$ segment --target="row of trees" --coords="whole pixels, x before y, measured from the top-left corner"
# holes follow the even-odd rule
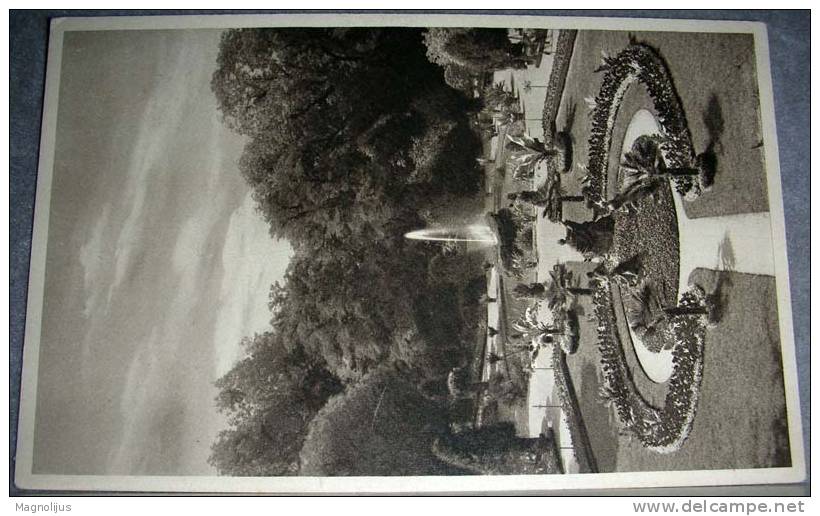
[[[480,257],[443,256],[438,247],[406,242],[403,233],[427,224],[460,197],[478,195],[481,177],[476,161],[481,142],[470,128],[467,113],[476,107],[467,97],[447,86],[441,69],[426,58],[421,29],[239,29],[224,32],[212,84],[225,124],[249,138],[239,166],[274,237],[287,239],[296,250],[282,283],[270,288],[271,331],[245,341],[246,357],[219,381],[218,408],[228,415],[229,424],[214,444],[210,461],[220,473],[235,475],[280,475],[301,473],[305,463],[312,474],[341,474],[366,470],[333,457],[344,443],[326,436],[347,434],[381,403],[383,417],[397,418],[389,391],[383,397],[371,395],[386,382],[404,392],[419,379],[442,374],[465,360],[479,309],[468,300],[469,282],[482,274]],[[436,411],[424,409],[409,427],[396,418],[397,436],[440,427]],[[403,441],[385,437],[398,451]],[[414,472],[423,473],[424,462]]]

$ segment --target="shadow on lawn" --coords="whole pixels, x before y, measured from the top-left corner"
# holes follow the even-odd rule
[[[709,100],[703,115],[703,121],[709,136],[709,146],[713,145],[717,147],[718,152],[720,152],[720,144],[721,138],[725,129],[725,121],[722,108],[719,100],[716,94],[712,93]]]
[[[718,162],[717,155],[723,153],[723,148],[721,139],[725,129],[725,121],[722,108],[719,100],[716,94],[712,93],[705,109],[702,115],[703,122],[706,127],[709,139],[706,148],[698,157],[708,170],[710,170],[712,176],[708,180],[709,184],[714,181],[714,176],[718,175]]]
[[[562,128],[562,132],[570,133],[572,130],[575,122],[577,110],[577,104],[574,99],[570,97],[568,100],[568,108],[566,112],[564,127]]]

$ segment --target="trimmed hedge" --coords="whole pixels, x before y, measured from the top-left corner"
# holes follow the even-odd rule
[[[553,374],[557,393],[567,420],[575,456],[579,464],[580,473],[594,473],[598,471],[597,464],[593,455],[592,448],[579,406],[579,405],[566,360],[566,355],[558,344],[554,344],[552,358]]]
[[[543,112],[543,125],[545,142],[553,142],[556,136],[555,121],[562,97],[567,75],[573,52],[575,40],[578,30],[560,30],[556,44],[556,50],[554,54],[552,68],[546,91],[546,95]]]

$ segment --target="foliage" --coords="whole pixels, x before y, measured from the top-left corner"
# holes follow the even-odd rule
[[[557,473],[561,467],[552,433],[539,439],[517,437],[512,423],[499,423],[443,437],[437,441],[434,449],[436,454],[442,461],[478,474],[534,474]]]
[[[506,29],[496,28],[452,28],[435,27],[427,29],[424,35],[424,41],[427,48],[427,55],[430,61],[443,66],[456,65],[466,68],[476,73],[510,67],[522,67],[527,64],[521,58],[521,46],[513,44],[508,38]]]
[[[507,147],[510,152],[508,159],[508,166],[515,177],[534,177],[535,169],[538,164],[555,156],[556,152],[555,148],[548,148],[540,141],[525,134],[518,136],[507,134],[508,143]]]
[[[469,68],[455,64],[449,64],[444,67],[444,79],[447,84],[454,89],[460,91],[466,95],[472,97],[474,89],[474,82],[478,77],[478,75],[472,72]]]
[[[275,333],[267,332],[242,341],[247,355],[215,383],[220,392],[216,400],[218,410],[227,416],[229,428],[221,431],[213,445],[209,462],[221,474],[242,476],[285,475],[297,473],[297,458],[307,424],[328,397],[341,389],[341,383],[322,367],[309,361],[299,351],[287,352]]]
[[[527,396],[526,388],[518,382],[499,371],[494,371],[491,375],[488,382],[488,390],[487,395],[493,400],[501,401],[505,406],[513,406],[519,403],[526,402]]]
[[[462,97],[445,85],[437,68],[425,59],[420,31],[408,29],[244,29],[225,32],[212,85],[226,124],[251,137],[240,162],[240,171],[253,189],[260,212],[269,223],[272,235],[289,240],[297,252],[273,302],[275,330],[286,336],[287,346],[303,348],[308,355],[323,362],[337,376],[346,380],[358,378],[383,360],[411,360],[424,347],[413,319],[416,305],[428,295],[426,269],[435,250],[405,244],[402,234],[423,224],[420,214],[444,197],[477,193],[481,177],[474,159],[480,148],[479,138],[469,130]],[[408,295],[404,287],[411,284],[423,287]]]
[[[298,242],[334,236],[341,239],[358,232],[384,233],[391,228],[384,228],[405,215],[396,203],[385,202],[385,198],[418,197],[427,192],[408,153],[413,141],[423,140],[428,128],[445,124],[467,124],[464,114],[465,100],[442,82],[440,72],[424,58],[419,32],[408,29],[243,29],[224,32],[212,86],[225,122],[236,131],[251,137],[239,167],[253,188],[256,200],[274,235]],[[475,167],[450,172],[451,175],[470,175]],[[444,159],[446,153],[440,150],[437,154]],[[409,80],[407,70],[414,70]]]
[[[454,469],[443,464],[432,455],[431,448],[435,434],[447,426],[443,413],[433,404],[420,395],[416,389],[392,372],[381,370],[372,373],[330,400],[311,423],[300,457],[302,474],[318,476],[425,475],[453,473]]]
[[[506,90],[504,82],[499,82],[485,88],[482,92],[482,99],[485,111],[492,112],[497,112],[503,115],[508,115],[520,112],[520,100],[511,92]]]
[[[671,348],[674,343],[674,339],[669,319],[663,310],[663,305],[660,300],[657,287],[650,281],[643,279],[635,287],[629,288],[629,295],[624,303],[627,320],[630,328],[641,340],[642,345],[651,352],[657,353],[665,349]]]
[[[502,267],[505,273],[511,274],[516,277],[523,277],[525,270],[534,266],[533,248],[523,248],[519,244],[527,241],[532,242],[532,224],[517,218],[510,209],[504,208],[495,213],[488,214],[486,220],[497,236]]]
[[[249,139],[238,165],[273,236],[288,240],[295,251],[282,282],[271,287],[271,331],[248,341],[245,357],[217,383],[220,409],[228,415],[229,425],[214,442],[211,460],[220,473],[235,475],[280,475],[300,472],[297,457],[310,422],[331,395],[346,387],[349,393],[369,372],[394,367],[417,379],[447,371],[464,358],[462,334],[477,325],[465,305],[463,286],[481,270],[479,265],[462,261],[462,273],[446,282],[433,264],[450,263],[439,247],[409,242],[402,235],[427,223],[434,207],[452,204],[454,199],[478,195],[481,178],[475,159],[481,149],[479,137],[471,131],[466,113],[470,101],[444,83],[440,68],[427,60],[420,29],[339,28],[335,29],[238,29],[224,32],[211,85],[225,124]]]

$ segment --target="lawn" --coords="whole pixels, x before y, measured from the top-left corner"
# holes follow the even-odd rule
[[[581,326],[581,343],[576,354],[566,357],[600,472],[770,467],[788,465],[789,456],[785,417],[785,406],[774,277],[722,272],[722,296],[725,314],[717,327],[707,331],[701,395],[692,433],[679,452],[663,455],[646,450],[639,442],[619,433],[617,422],[599,398],[600,373],[594,321]],[[719,164],[713,189],[685,207],[690,218],[768,210],[765,168],[762,151],[752,36],[727,34],[637,33],[633,37],[656,48],[666,60],[686,114],[696,153],[713,146]],[[569,130],[575,147],[573,172],[561,178],[568,193],[578,193],[588,150],[590,122],[585,97],[596,97],[602,76],[594,71],[601,63],[602,51],[613,56],[629,44],[629,34],[615,31],[579,31],[556,121],[558,130]],[[627,91],[613,130],[612,149],[620,149],[631,115],[639,109],[654,109],[645,88],[636,84]],[[654,383],[643,374],[631,349],[624,350],[637,387],[651,404],[658,406],[664,401],[665,385]],[[539,241],[539,278],[544,276],[559,254],[551,255],[552,242]],[[690,279],[709,290],[714,287],[718,273],[698,269]],[[592,214],[580,204],[566,204],[564,216],[572,220],[589,220]],[[572,263],[568,266],[578,274],[590,269],[590,264]],[[619,154],[610,153],[610,177],[617,169]],[[584,298],[580,306],[591,315],[591,304]],[[652,238],[639,233],[638,238]]]
[[[788,433],[785,424],[785,401],[776,304],[760,300],[775,299],[775,279],[745,274],[697,270],[691,278],[709,291],[722,273],[725,305],[724,316],[716,328],[707,331],[704,372],[698,409],[692,432],[681,450],[673,454],[663,455],[647,451],[636,441],[623,438],[619,439],[617,458],[617,470],[624,471],[775,467],[789,465]]]
[[[687,214],[692,217],[763,211],[768,210],[765,167],[761,142],[760,119],[752,36],[736,34],[698,34],[694,37],[683,33],[638,32],[634,34],[638,41],[645,42],[657,49],[666,61],[684,108],[696,153],[704,151],[712,140],[718,139],[715,149],[718,160],[714,189],[687,206]],[[578,192],[583,173],[577,164],[585,164],[588,153],[587,142],[590,120],[584,98],[597,96],[603,75],[593,72],[601,63],[602,51],[614,56],[629,44],[628,33],[615,31],[580,31],[577,36],[561,105],[557,115],[557,128],[562,131],[568,125],[575,146],[576,170],[564,183],[570,192]],[[630,118],[622,115],[643,108],[654,112],[648,95],[642,86],[633,86],[626,93],[613,133],[612,148],[619,149]],[[568,218],[583,220],[590,216],[583,207],[573,206],[575,213],[568,212]],[[618,156],[610,154],[610,167],[617,167]]]

